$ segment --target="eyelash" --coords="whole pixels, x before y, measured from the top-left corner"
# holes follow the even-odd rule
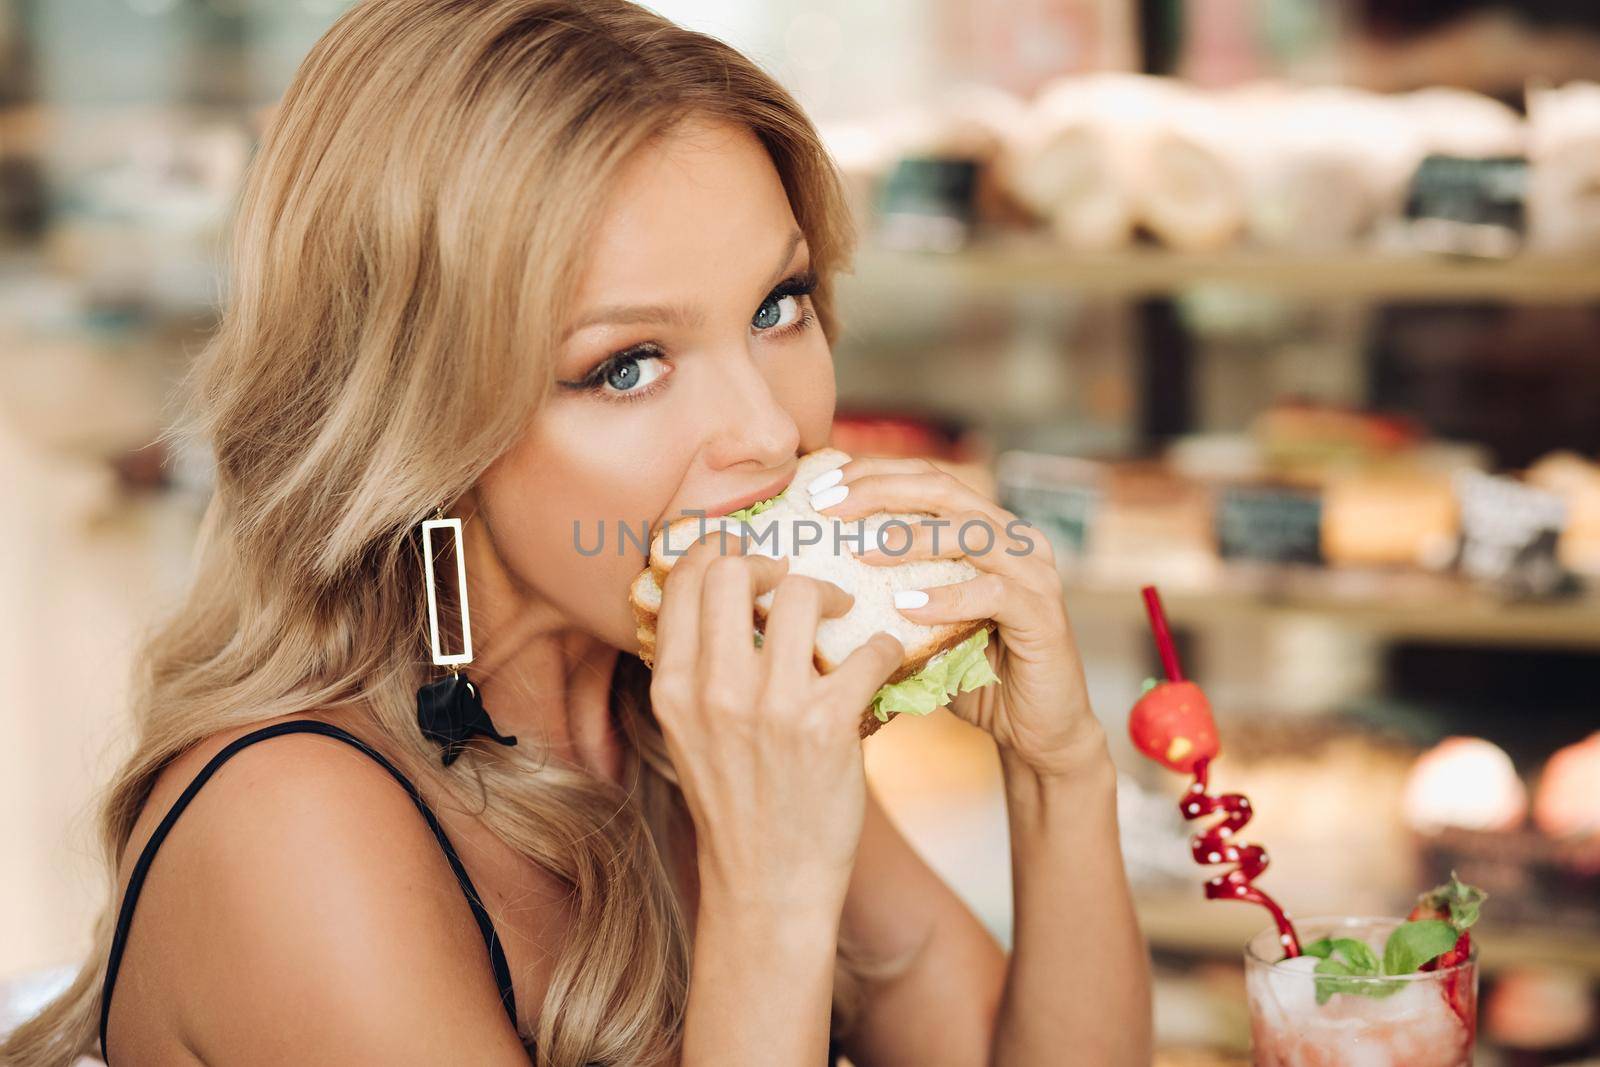
[[[621,393],[607,393],[604,388],[607,377],[615,367],[630,361],[665,357],[661,347],[653,342],[645,342],[620,351],[604,360],[578,381],[557,383],[572,392],[592,393],[603,401],[627,403],[648,399],[659,390],[653,386]],[[816,290],[818,282],[815,273],[809,270],[795,274],[779,283],[762,302],[792,296],[805,298]],[[799,318],[786,326],[759,331],[764,334],[780,337],[794,336],[810,328],[817,320],[808,300]]]

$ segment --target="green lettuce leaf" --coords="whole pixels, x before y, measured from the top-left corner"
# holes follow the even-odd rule
[[[771,498],[757,502],[745,508],[729,513],[729,516],[747,524],[751,517],[773,506],[781,499],[784,494],[780,494]]]
[[[886,722],[892,713],[925,715],[947,704],[955,695],[998,681],[984,653],[990,634],[986,628],[978,631],[933,660],[920,672],[902,681],[881,687],[873,698],[872,711],[880,721]]]

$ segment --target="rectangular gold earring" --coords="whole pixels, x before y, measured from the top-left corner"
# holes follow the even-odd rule
[[[473,657],[464,556],[464,543],[461,518],[453,517],[424,520],[422,524],[423,547],[433,664],[443,666],[454,666],[469,663]],[[462,626],[463,652],[446,656],[442,649],[439,627],[433,542],[432,533],[438,529],[449,529],[453,537],[458,593]]]

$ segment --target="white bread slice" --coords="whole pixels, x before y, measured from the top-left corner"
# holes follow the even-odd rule
[[[836,449],[824,449],[802,457],[791,486],[772,506],[750,517],[747,526],[737,518],[705,519],[692,516],[669,524],[652,539],[649,568],[636,578],[630,590],[641,646],[641,658],[653,666],[655,620],[666,574],[702,531],[717,526],[748,529],[751,551],[766,549],[789,558],[789,572],[829,581],[851,593],[856,599],[848,613],[819,622],[814,660],[820,672],[831,671],[879,630],[889,631],[906,649],[904,661],[885,684],[890,685],[919,673],[939,656],[982,629],[994,630],[991,620],[975,620],[930,626],[912,622],[893,607],[893,593],[905,589],[925,589],[975,578],[978,570],[963,559],[911,560],[892,566],[864,564],[852,557],[857,521],[842,522],[812,510],[804,486],[821,474],[844,464],[851,457]],[[864,544],[871,548],[883,523],[896,518],[914,524],[922,515],[881,513],[859,521]],[[759,633],[775,595],[769,591],[754,600],[754,622]],[[883,724],[869,708],[864,715],[861,733],[864,738]],[[942,535],[956,535],[946,526]]]

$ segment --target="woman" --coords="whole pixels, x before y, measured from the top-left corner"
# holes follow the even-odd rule
[[[575,530],[738,508],[787,486],[798,455],[826,444],[833,408],[831,277],[846,264],[851,233],[839,183],[813,128],[780,86],[728,47],[619,0],[367,0],[343,16],[310,53],[267,130],[237,218],[230,307],[194,375],[195,427],[214,448],[218,470],[190,599],[145,650],[136,752],[109,788],[101,830],[115,888],[78,981],[0,1049],[15,1064],[62,1064],[104,1042],[110,1064],[816,1064],[842,1050],[855,1064],[1135,1064],[1149,1059],[1148,971],[1117,848],[1113,770],[1086,695],[1049,549],[974,558],[980,578],[935,591],[913,620],[995,617],[998,685],[961,695],[954,712],[995,736],[1004,770],[1014,862],[1016,951],[1008,958],[964,905],[910,850],[865,786],[856,717],[901,656],[885,634],[827,677],[809,666],[816,621],[849,605],[842,591],[704,540],[674,569],[661,614],[654,676],[641,665],[626,590],[642,554],[575,552]],[[475,685],[500,737],[475,737],[452,763],[419,728],[418,690],[435,682],[419,524],[439,513],[462,519]],[[839,517],[909,504],[1004,523],[1010,516],[924,464],[860,459],[845,466]],[[765,645],[748,642],[750,598],[778,590]]]

